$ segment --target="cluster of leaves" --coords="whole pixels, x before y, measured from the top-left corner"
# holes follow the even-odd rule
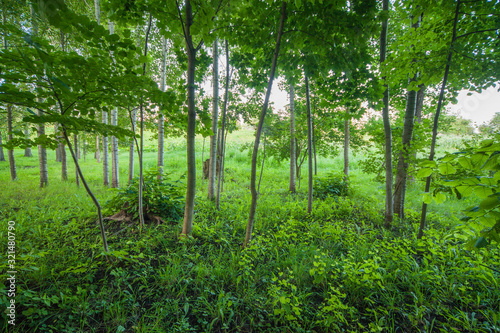
[[[347,178],[342,174],[335,173],[330,172],[326,176],[322,177],[315,177],[314,182],[314,189],[313,193],[314,197],[318,198],[323,200],[329,196],[348,196],[349,192],[349,182]]]
[[[183,213],[185,200],[183,193],[183,186],[181,186],[180,179],[173,182],[168,182],[168,174],[163,174],[162,179],[158,179],[158,171],[151,171],[145,172],[144,177],[143,206],[145,211],[160,217],[165,220],[174,222],[179,220]],[[118,189],[109,189],[117,193],[114,197],[107,202],[105,206],[105,213],[113,214],[123,209],[136,220],[139,212],[138,205],[139,178],[135,177],[132,181],[126,188]]]
[[[466,197],[474,195],[478,197],[479,204],[464,211],[465,216],[462,220],[467,222],[466,226],[471,230],[473,236],[466,245],[468,249],[484,247],[492,242],[500,243],[500,193],[498,189],[500,181],[500,164],[498,159],[500,155],[500,134],[496,134],[494,138],[481,141],[478,146],[468,146],[462,151],[447,155],[437,161],[425,161],[420,164],[421,168],[417,173],[417,177],[426,177],[436,173],[442,176],[435,182],[440,186],[450,188],[458,197]],[[435,190],[432,194],[428,193],[424,198],[424,202],[430,203],[434,199],[438,204],[446,200],[446,196],[443,191]]]

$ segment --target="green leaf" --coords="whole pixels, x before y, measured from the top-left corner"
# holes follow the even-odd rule
[[[457,170],[456,169],[451,163],[443,163],[438,166],[439,169],[441,174],[443,175],[447,175],[456,173]]]
[[[491,195],[492,193],[492,189],[488,187],[480,185],[474,187],[474,193],[480,197],[480,198],[484,199]]]
[[[440,192],[438,192],[435,196],[434,198],[436,202],[437,203],[439,204],[445,201],[446,201],[446,195],[444,193]]]
[[[425,178],[429,176],[433,173],[433,170],[429,168],[423,168],[419,170],[416,175],[417,178]]]
[[[487,246],[489,244],[485,237],[484,238],[483,236],[478,238],[474,245],[475,248],[481,248]]]
[[[492,209],[500,205],[500,201],[498,196],[499,195],[495,194],[488,197],[482,201],[481,202],[479,206],[480,210],[481,209],[487,210]]]

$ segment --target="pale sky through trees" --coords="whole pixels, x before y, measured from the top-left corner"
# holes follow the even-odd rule
[[[461,115],[463,118],[471,120],[478,125],[480,125],[491,120],[496,112],[500,112],[500,92],[498,91],[499,87],[497,85],[497,88],[493,87],[488,88],[480,94],[476,92],[472,92],[470,96],[467,95],[469,91],[465,90],[461,91],[457,98],[459,102],[455,105],[449,103],[446,107],[446,109],[451,111],[451,113]],[[274,109],[279,110],[284,110],[284,108],[289,102],[287,92],[279,89],[278,83],[281,79],[274,82],[270,101],[274,103]]]

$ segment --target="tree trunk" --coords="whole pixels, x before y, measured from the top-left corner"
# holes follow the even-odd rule
[[[308,214],[312,213],[313,193],[313,165],[312,142],[312,125],[311,108],[310,99],[309,80],[306,71],[304,70],[305,83],[306,93],[307,120],[308,133],[307,137],[308,145]]]
[[[7,121],[8,141],[14,140],[13,139],[13,124],[12,113],[12,105],[8,104],[7,107]],[[9,148],[8,153],[9,164],[10,168],[11,180],[17,180],[17,176],[16,165],[14,155],[14,150],[10,149]]]
[[[292,194],[296,192],[296,160],[295,139],[295,108],[294,99],[295,95],[294,91],[294,87],[291,82],[289,86],[290,104],[290,175],[289,190]]]
[[[32,153],[31,146],[29,146],[25,148],[24,157],[32,157]],[[24,132],[25,138],[29,140],[30,138],[29,130],[28,125],[29,124],[25,124],[24,128]]]
[[[2,139],[1,128],[0,131],[0,162],[2,162],[6,161],[5,158],[4,152],[2,144]]]
[[[263,146],[263,157],[261,166],[261,170],[259,178],[258,186],[257,191],[258,195],[260,195],[260,187],[262,179],[264,167],[266,155],[266,149],[265,151],[266,143],[266,136],[264,133]]]
[[[400,218],[404,218],[404,210],[405,196],[407,184],[408,171],[410,155],[410,148],[413,135],[417,95],[416,91],[412,89],[407,91],[407,101],[402,138],[402,149],[399,154],[394,193],[394,211]],[[417,79],[417,73],[409,80],[409,86],[412,87],[413,83],[415,83]],[[417,29],[419,26],[419,18],[417,22],[412,24],[412,28]]]
[[[312,143],[314,162],[314,175],[317,175],[317,159],[316,148],[315,141],[316,143],[315,132],[314,118],[312,113],[311,117],[312,135]]]
[[[75,164],[76,169],[78,173],[87,192],[88,193],[97,209],[98,215],[98,220],[101,233],[101,237],[103,242],[104,251],[107,253],[109,252],[103,220],[101,211],[101,207],[97,199],[92,192],[89,187],[84,177],[79,165],[77,157],[74,152],[72,148],[70,140],[65,129],[64,125],[62,125],[62,130],[63,136],[65,141],[68,146],[71,155]]]
[[[57,136],[58,141],[59,143],[55,151],[56,155],[56,162],[61,162],[61,152],[60,147],[62,143],[59,141],[63,138],[57,135],[58,131],[58,124],[57,122],[54,126],[54,132]]]
[[[46,148],[41,145],[38,145],[39,166],[40,172],[40,187],[48,186],[48,176],[47,159]],[[33,31],[33,35],[36,36],[38,35],[38,25],[35,16],[33,5],[31,7],[31,14]],[[43,123],[40,123],[37,127],[37,133],[38,137],[45,135],[45,127]],[[42,116],[44,114],[38,109],[38,116]]]
[[[193,23],[192,9],[190,0],[186,0],[185,5],[185,36],[186,50],[188,59],[187,78],[187,91],[188,113],[187,136],[187,185],[185,211],[181,236],[188,236],[192,231],[194,208],[194,204],[196,185],[195,133],[196,121],[195,88],[196,48],[194,48],[190,29]]]
[[[118,141],[116,137],[112,135],[111,139],[112,147],[112,176],[111,187],[114,188],[119,188],[119,154]],[[111,113],[111,125],[117,126],[118,109],[114,107],[114,109]]]
[[[258,196],[256,186],[256,179],[257,157],[262,129],[264,122],[268,106],[271,91],[276,69],[280,46],[286,14],[286,2],[282,2],[280,22],[274,54],[271,69],[269,80],[264,102],[260,116],[256,135],[252,157],[251,178],[251,182],[250,186],[252,198],[249,217],[246,229],[245,239],[243,245],[244,249],[249,244],[253,228],[257,204]]]
[[[87,142],[88,141],[84,140],[83,145],[83,157],[84,161],[86,161],[87,147]]]
[[[99,135],[96,135],[96,150],[95,157],[97,161],[97,163],[100,163],[101,162],[100,155],[100,144]]]
[[[385,171],[386,176],[385,187],[386,191],[385,208],[385,218],[386,226],[393,222],[393,214],[394,210],[392,190],[393,186],[392,150],[392,133],[389,115],[389,89],[386,83],[383,97],[383,109],[382,113],[383,119],[385,138]],[[387,53],[387,41],[388,19],[387,19],[382,22],[382,29],[380,37],[380,64],[385,61]],[[383,0],[383,11],[389,12],[389,0]],[[384,76],[381,80],[385,80]]]
[[[66,154],[65,145],[62,141],[60,144],[59,142],[59,146],[61,161],[61,179],[62,181],[66,181],[68,179],[67,168],[67,158]]]
[[[78,137],[76,133],[74,133],[73,135],[75,154],[75,156],[78,160],[79,158],[79,153]],[[76,184],[79,188],[80,184],[80,181],[78,171],[75,166],[75,173],[76,173],[75,177],[76,181]]]
[[[424,100],[426,87],[424,84],[421,84],[417,93],[416,101],[415,120],[416,122],[421,123],[422,121],[422,113]]]
[[[432,133],[432,138],[429,159],[431,162],[434,159],[437,134],[439,117],[441,110],[444,97],[444,93],[449,73],[453,52],[453,45],[456,39],[457,31],[457,26],[459,13],[459,9],[461,1],[457,0],[453,29],[452,38],[450,45],[449,51],[442,84],[440,91],[436,112],[434,118]],[[421,239],[423,235],[423,229],[425,228],[426,220],[427,204],[423,202],[422,210],[421,219],[417,236],[417,239]],[[426,178],[425,193],[429,193],[430,190],[431,176]]]
[[[103,185],[105,186],[109,186],[109,155],[108,138],[107,136],[103,136],[102,140],[103,146],[102,153],[103,161]],[[107,125],[108,121],[108,114],[106,111],[102,111],[102,123]]]
[[[212,130],[213,134],[210,138],[210,160],[209,167],[208,190],[208,199],[212,201],[216,199],[216,191],[215,187],[216,177],[217,155],[217,131],[218,119],[219,87],[218,58],[218,41],[216,37],[213,43],[213,97],[212,120]]]
[[[143,102],[141,97],[140,108],[140,139],[139,158],[139,192],[138,205],[139,211],[140,229],[142,230],[144,224],[143,193],[144,186],[143,169],[143,164],[144,142],[144,117]],[[144,55],[145,59],[147,57],[148,49],[148,42],[149,34],[151,29],[152,17],[151,12],[149,15],[148,25],[145,38]],[[142,76],[146,76],[146,67],[147,63],[144,61]]]
[[[129,185],[132,181],[134,176],[134,138],[132,138],[130,143],[129,152],[129,174],[128,181]],[[136,110],[134,108],[131,113],[131,124],[132,130],[135,135],[136,114]]]
[[[164,166],[164,118],[162,110],[160,108],[158,123],[158,158],[157,165],[159,174],[158,175],[158,180],[162,179],[163,170]],[[164,92],[166,88],[166,55],[167,51],[166,46],[166,38],[162,35],[162,52],[161,75],[161,80],[160,89]]]
[[[350,119],[349,110],[347,110],[346,113],[344,127],[344,171],[343,169],[344,175],[344,180],[346,181],[349,175],[349,155],[350,133]]]
[[[221,134],[226,130],[226,116],[228,99],[228,95],[230,79],[229,51],[228,42],[229,41],[225,40],[226,65],[226,77],[224,97],[224,102],[222,118],[222,125]],[[222,188],[223,182],[222,184],[223,177],[225,150],[225,139],[224,134],[220,136],[222,152],[219,171],[217,179],[217,186],[216,209],[220,211],[220,195]]]

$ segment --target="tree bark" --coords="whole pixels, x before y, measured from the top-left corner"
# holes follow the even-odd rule
[[[97,163],[100,163],[101,162],[100,155],[100,144],[99,135],[96,135],[96,150],[95,157],[97,161]]]
[[[257,191],[258,195],[260,195],[260,187],[262,179],[264,167],[266,155],[266,149],[265,151],[266,143],[266,136],[264,133],[263,146],[263,157],[262,159],[261,170],[259,178],[258,186]]]
[[[140,108],[140,139],[139,158],[139,200],[138,204],[139,212],[140,227],[142,231],[144,225],[143,194],[144,185],[143,170],[143,164],[144,142],[144,117],[143,102],[141,97]],[[152,22],[152,16],[150,12],[149,16],[148,25],[145,38],[144,57],[147,57],[148,49],[148,40]],[[146,76],[146,67],[148,63],[144,62],[142,76]]]
[[[62,141],[59,145],[60,154],[61,160],[61,179],[62,181],[66,181],[68,179],[67,168],[67,158],[66,154],[65,145]]]
[[[289,191],[292,193],[296,193],[296,160],[295,139],[295,105],[294,100],[295,98],[294,87],[291,82],[289,86],[290,104],[290,174]]]
[[[75,156],[78,160],[80,158],[79,155],[79,151],[78,136],[75,132],[73,135],[74,146],[75,152]],[[80,181],[78,171],[75,166],[75,176],[76,184],[79,188],[80,184]]]
[[[226,65],[226,77],[224,97],[224,102],[222,118],[222,127],[221,131],[222,135],[220,135],[221,147],[222,152],[219,171],[217,179],[217,186],[216,209],[220,211],[220,195],[222,188],[223,182],[222,184],[223,177],[225,150],[225,145],[226,139],[224,136],[224,132],[226,129],[226,116],[228,99],[228,95],[230,79],[229,51],[228,42],[229,41],[225,40]]]
[[[158,181],[162,179],[163,170],[164,166],[164,117],[163,112],[160,108],[158,123],[158,158],[157,165],[159,174],[158,175]],[[166,38],[162,35],[162,52],[161,75],[161,81],[160,88],[163,93],[166,88],[166,55],[167,51],[166,46]]]
[[[112,135],[111,139],[112,147],[112,174],[111,187],[114,188],[119,188],[119,154],[118,141],[116,137]],[[117,126],[118,109],[114,107],[114,109],[111,113],[111,125]]]
[[[315,141],[316,143],[315,131],[314,116],[312,113],[311,117],[312,135],[312,146],[313,150],[314,166],[314,175],[317,175],[317,159],[316,148]]]
[[[216,177],[217,155],[217,133],[218,117],[219,109],[218,111],[219,95],[219,86],[218,63],[218,41],[216,37],[213,44],[213,94],[212,122],[212,130],[213,134],[210,138],[210,158],[209,167],[208,190],[208,199],[212,201],[216,199],[216,191],[215,187]]]
[[[312,123],[311,110],[310,97],[309,82],[308,75],[304,69],[306,95],[307,118],[308,134],[307,138],[308,144],[308,214],[312,213],[313,193],[313,165],[312,142]]]
[[[185,29],[184,33],[188,60],[187,77],[187,91],[188,113],[187,136],[187,179],[186,200],[183,226],[181,236],[186,236],[191,234],[192,230],[194,210],[194,204],[196,185],[195,133],[196,121],[195,88],[196,48],[194,48],[191,33],[191,28],[193,21],[192,9],[190,0],[186,0],[184,8],[185,10]]]
[[[343,169],[344,175],[344,180],[346,181],[349,175],[349,155],[350,133],[350,119],[349,110],[347,110],[346,113],[344,127],[344,171]]]
[[[31,146],[29,146],[25,148],[24,157],[32,157],[32,151]],[[25,124],[24,128],[24,132],[25,138],[29,140],[30,138],[29,130],[28,125],[29,124]]]
[[[12,105],[8,104],[7,107],[7,121],[8,141],[14,140],[13,139],[13,126],[12,109]],[[8,153],[9,164],[10,168],[11,180],[17,180],[17,173],[15,159],[14,154],[14,150],[10,149],[9,148]]]
[[[103,161],[103,185],[105,186],[109,186],[109,152],[108,137],[103,135],[102,141],[103,145],[102,153]],[[102,111],[102,123],[107,125],[108,121],[108,114],[106,111]]]
[[[46,148],[41,145],[38,145],[39,166],[40,172],[40,187],[48,186],[48,176],[47,159]],[[33,31],[33,35],[36,36],[38,35],[38,25],[35,16],[33,5],[31,5],[31,15]],[[43,123],[40,123],[37,127],[37,133],[38,137],[45,135],[45,127]],[[38,116],[42,116],[44,114],[39,110],[37,111]]]
[[[440,91],[436,112],[434,118],[432,133],[432,138],[429,159],[431,162],[434,159],[436,142],[437,138],[438,123],[444,97],[444,93],[449,73],[453,52],[453,46],[456,40],[459,11],[461,1],[457,0],[456,8],[453,26],[453,31],[446,64],[442,85]],[[426,220],[427,204],[423,202],[422,210],[421,219],[417,236],[417,239],[421,239],[423,235],[423,229],[425,228]],[[425,193],[429,193],[430,190],[431,176],[426,178]]]
[[[1,129],[0,132],[0,162],[2,162],[6,161],[5,158],[4,152],[2,144],[2,138]]]
[[[132,138],[130,143],[129,152],[129,174],[128,181],[129,185],[132,181],[134,176],[134,138]],[[131,124],[132,130],[135,135],[136,111],[134,108],[131,113]]]
[[[383,98],[383,109],[382,113],[383,119],[385,138],[385,187],[386,191],[385,208],[385,222],[388,226],[393,220],[393,213],[394,211],[392,190],[393,186],[392,152],[392,132],[389,115],[389,91],[388,84],[384,84],[385,88]],[[382,22],[382,29],[380,37],[380,64],[385,61],[387,53],[387,41],[388,19],[387,19]],[[389,0],[383,0],[383,10],[387,12],[389,11]],[[386,80],[385,75],[381,80]]]
[[[247,247],[250,241],[254,223],[258,196],[256,186],[256,179],[257,157],[262,129],[268,107],[269,100],[276,69],[280,46],[286,14],[286,2],[282,2],[281,15],[275,50],[272,63],[270,75],[265,98],[258,124],[252,157],[251,178],[251,182],[250,186],[252,198],[249,217],[246,229],[245,239],[243,244],[243,248]]]
[[[417,92],[413,89],[407,91],[407,101],[402,138],[402,149],[399,153],[394,193],[394,211],[401,219],[404,218],[404,210],[405,196],[407,184],[409,162],[410,156],[410,150],[413,134],[415,115],[417,96]],[[417,80],[417,73],[409,81],[410,88]],[[419,26],[419,18],[417,22],[412,24],[412,28],[416,30]]]

